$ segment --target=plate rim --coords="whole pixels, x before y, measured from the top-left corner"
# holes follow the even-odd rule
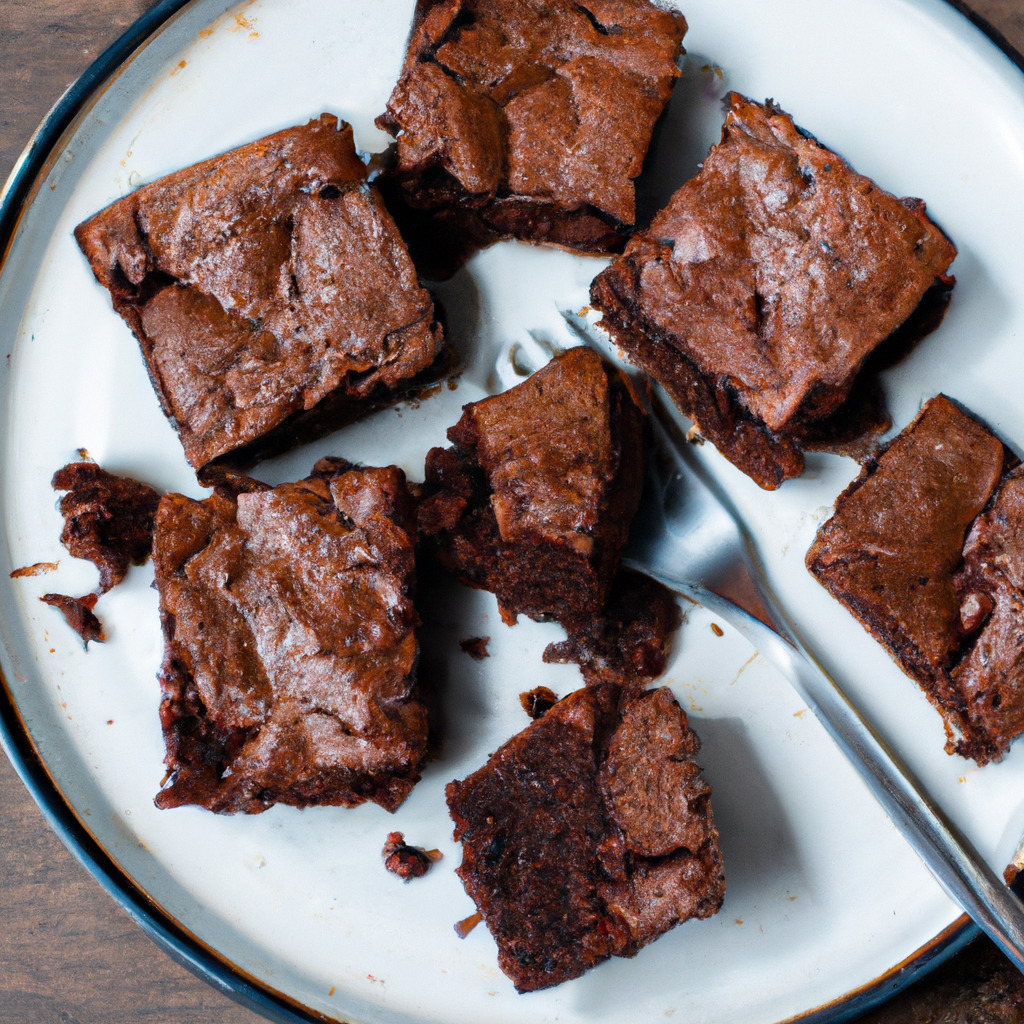
[[[52,776],[19,712],[17,704],[0,663],[0,745],[51,829],[74,857],[129,916],[165,953],[201,980],[238,1003],[279,1024],[344,1019],[324,1017],[250,975],[193,934],[145,892],[88,829]],[[62,94],[30,137],[0,191],[0,275],[6,264],[22,217],[32,203],[47,166],[62,137],[82,113],[138,51],[142,50],[170,20],[193,4],[196,0],[159,0],[110,44]],[[965,914],[884,974],[828,1003],[812,1008],[777,1024],[840,1024],[887,1002],[910,983],[922,978],[982,934]],[[910,0],[934,8],[948,7],[974,26],[1024,75],[1024,55],[991,23],[962,0]]]

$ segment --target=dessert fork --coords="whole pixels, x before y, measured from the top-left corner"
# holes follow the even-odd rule
[[[734,626],[794,687],[862,778],[869,790],[950,897],[991,937],[1020,971],[1024,972],[1024,903],[1004,884],[931,798],[905,764],[810,653],[772,591],[749,534],[726,497],[692,456],[689,443],[659,407],[657,395],[650,399],[649,419],[656,443],[647,456],[645,490],[623,562],[693,600]],[[607,353],[610,343],[606,335],[579,314],[561,312],[575,340]]]

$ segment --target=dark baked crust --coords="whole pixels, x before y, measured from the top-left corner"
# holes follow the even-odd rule
[[[672,92],[686,24],[681,14],[635,0],[420,0],[402,74],[378,123],[397,138],[395,165],[390,173],[402,200],[412,208],[438,215],[440,233],[464,250],[509,236],[593,253],[619,248],[635,218],[634,180],[641,170],[655,124]]]
[[[420,286],[407,251],[378,194],[365,184],[366,169],[355,153],[351,127],[326,114],[318,120],[273,135],[165,177],[121,199],[76,229],[76,237],[94,272],[137,337],[164,412],[173,420],[190,464],[198,470],[214,459],[257,445],[261,453],[292,442],[294,430],[356,416],[367,402],[398,390],[436,361],[443,341],[429,295]]]
[[[236,498],[222,492],[200,502],[175,493],[163,497],[157,514],[154,560],[165,641],[161,711],[170,780],[155,799],[160,808],[195,803],[218,812],[260,812],[274,803],[355,805],[369,799],[392,811],[416,783],[426,750],[427,716],[416,684],[417,647],[413,601],[415,528],[412,503],[402,471],[396,468],[356,468],[340,460],[321,460],[307,480],[272,488],[254,481],[247,491],[234,476]]]
[[[841,158],[798,130],[790,117],[770,104],[760,106],[733,93],[720,144],[712,148],[698,175],[680,188],[647,230],[633,237],[623,255],[593,281],[591,298],[606,326],[631,359],[662,384],[704,437],[761,486],[770,489],[802,471],[805,440],[823,421],[841,414],[866,359],[910,317],[939,279],[947,289],[953,281],[945,276],[956,249],[925,215],[923,202],[895,198],[849,167]],[[887,426],[876,414],[873,429]]]
[[[1019,471],[1000,479],[1015,460],[996,436],[941,394],[926,404],[917,417],[861,474],[836,502],[834,516],[822,526],[805,560],[811,573],[848,608],[921,686],[943,716],[948,736],[947,749],[983,763],[997,758],[1024,726],[1024,692],[1020,675],[1019,611],[1023,597],[1017,524],[1024,525],[1024,508]]]
[[[569,695],[501,747],[477,773],[447,786],[449,808],[464,858],[457,872],[499,946],[499,965],[522,993],[574,978],[613,955],[630,956],[682,920],[715,914],[724,897],[724,875],[710,804],[710,791],[694,759],[699,744],[670,690],[660,689],[624,699],[616,685],[588,687]]]
[[[431,449],[426,460],[424,492],[418,515],[421,535],[431,540],[442,565],[465,584],[496,593],[504,620],[511,625],[519,613],[568,621],[599,612],[605,604],[638,502],[642,480],[642,412],[624,375],[588,348],[575,348],[557,357],[522,383],[501,394],[464,406],[462,418],[447,432],[455,447]]]

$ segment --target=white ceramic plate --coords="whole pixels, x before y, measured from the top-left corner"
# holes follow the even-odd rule
[[[137,33],[144,45],[117,67],[108,55],[62,106],[10,184],[4,215],[11,241],[0,275],[0,596],[5,744],[64,837],[147,928],[200,971],[281,1019],[512,1024],[684,1021],[765,1024],[798,1016],[838,1018],[862,1009],[964,934],[957,911],[906,847],[790,689],[731,630],[718,637],[703,609],[689,608],[667,676],[700,734],[726,863],[728,894],[717,918],[685,924],[629,960],[616,960],[553,990],[520,997],[495,966],[495,948],[484,926],[460,940],[451,926],[473,910],[453,871],[459,860],[443,798],[444,784],[475,769],[499,743],[526,724],[517,694],[538,683],[564,694],[581,683],[575,667],[543,666],[539,653],[559,628],[531,623],[502,626],[492,598],[455,587],[426,616],[424,672],[444,693],[444,748],[400,811],[274,808],[261,816],[218,817],[192,807],[159,813],[152,804],[163,774],[156,677],[162,649],[150,567],[140,568],[99,603],[110,641],[86,650],[39,594],[92,590],[96,571],[63,552],[49,477],[83,447],[106,469],[202,496],[150,388],[137,347],[72,241],[74,225],[142,182],[330,109],[354,123],[358,145],[373,152],[388,142],[373,126],[397,75],[413,0],[260,0],[229,8],[222,0],[166,1]],[[885,379],[896,426],[905,426],[924,399],[942,389],[972,408],[1019,450],[1024,448],[1024,255],[1013,219],[1024,191],[1024,79],[1012,61],[942,0],[690,0],[686,65],[657,154],[655,193],[664,197],[688,176],[719,131],[724,90],[773,98],[805,127],[891,191],[920,197],[959,245],[954,302],[941,328]],[[858,467],[846,458],[812,457],[804,477],[766,495],[707,448],[701,454],[747,516],[774,583],[828,667],[888,736],[994,868],[1003,868],[1024,825],[1024,744],[985,770],[945,755],[939,716],[863,632],[807,575],[801,562],[818,524]],[[441,442],[463,403],[514,382],[507,347],[530,338],[564,339],[556,308],[582,305],[602,261],[510,244],[489,249],[442,289],[453,338],[470,360],[457,389],[384,412],[258,470],[271,483],[305,474],[320,453],[399,464],[419,480],[426,448]],[[407,886],[383,871],[379,850],[392,828],[445,856],[429,875]],[[459,651],[458,639],[489,634],[491,658],[478,663]],[[41,561],[60,561],[51,575],[11,580],[9,570]]]

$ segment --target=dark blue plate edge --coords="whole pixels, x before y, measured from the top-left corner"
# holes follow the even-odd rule
[[[246,976],[178,926],[165,911],[146,896],[78,820],[42,762],[17,711],[3,675],[0,670],[0,744],[47,821],[66,847],[151,939],[178,963],[230,998],[278,1024],[315,1024],[335,1019],[312,1013]],[[0,271],[11,243],[23,208],[51,151],[86,103],[143,43],[192,0],[160,0],[103,52],[59,99],[33,135],[0,194]],[[783,1024],[842,1024],[877,1006],[954,955],[981,933],[965,915],[881,978],[835,1002],[794,1017]],[[960,0],[942,0],[980,30],[1024,74],[1024,55],[982,16],[968,9]]]
[[[997,29],[984,17],[971,10],[960,0],[944,0],[947,4],[978,28],[1024,73],[1024,54],[1010,43],[1004,34]]]
[[[49,824],[66,847],[151,939],[175,960],[225,995],[277,1024],[323,1022],[326,1018],[307,1012],[280,995],[251,980],[183,930],[142,892],[79,821],[44,765],[17,710],[3,674],[0,669],[0,744]],[[57,143],[90,99],[101,90],[133,53],[192,0],[160,0],[96,58],[60,98],[31,137],[0,194],[0,271],[15,235],[24,205],[30,200],[40,174]]]
[[[13,239],[23,206],[30,197],[38,175],[58,140],[90,98],[105,85],[111,76],[160,26],[188,4],[191,0],[161,0],[138,19],[87,68],[62,95],[37,129],[16,163],[6,184],[0,194],[0,269],[6,257],[7,250]]]
[[[327,1018],[304,1011],[285,997],[255,982],[185,931],[142,891],[83,826],[62,796],[28,736],[24,724],[13,709],[11,696],[0,671],[3,696],[0,705],[0,743],[50,826],[68,849],[143,931],[175,961],[228,997],[277,1024],[324,1022]]]

